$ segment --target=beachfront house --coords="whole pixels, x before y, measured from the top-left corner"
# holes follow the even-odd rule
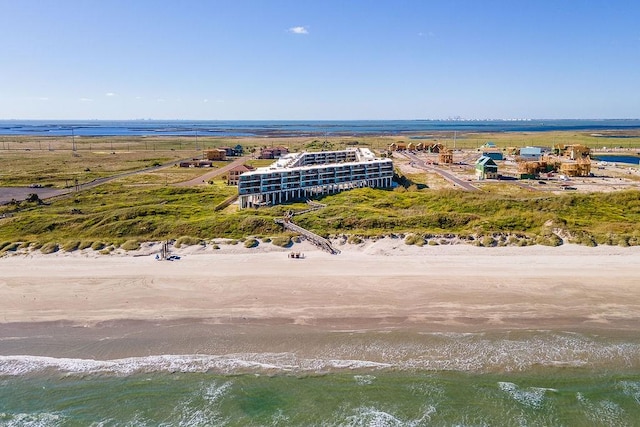
[[[489,157],[494,160],[503,160],[503,153],[498,149],[484,149],[482,152],[482,156],[487,157]]]
[[[205,156],[207,160],[216,161],[222,161],[226,160],[226,151],[223,149],[213,149],[205,151]]]
[[[498,179],[498,166],[492,158],[485,156],[481,156],[476,162],[475,166],[477,179],[481,180],[488,179]]]
[[[543,155],[551,153],[551,149],[547,147],[533,146],[529,146],[525,147],[521,147],[519,155],[521,160],[528,161],[537,161],[541,159]]]
[[[234,167],[228,171],[227,178],[227,185],[238,185],[240,175],[246,172],[252,171],[255,169],[248,165],[243,164]]]
[[[263,148],[259,157],[261,159],[276,159],[280,157],[289,153],[289,150],[285,147],[278,146],[280,147],[273,147]]]

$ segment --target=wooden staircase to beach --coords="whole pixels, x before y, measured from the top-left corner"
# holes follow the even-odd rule
[[[296,212],[289,211],[284,218],[278,218],[273,221],[291,231],[298,233],[303,236],[309,241],[321,249],[333,254],[339,254],[340,252],[338,249],[334,248],[328,240],[300,226],[293,223],[292,219],[295,215],[299,215],[324,208],[326,205],[310,201],[306,201],[310,208],[302,211]]]

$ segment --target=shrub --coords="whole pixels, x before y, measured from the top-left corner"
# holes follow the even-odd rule
[[[481,239],[481,243],[480,246],[487,247],[492,247],[496,246],[497,243],[495,239],[491,236],[485,236]]]
[[[563,244],[563,242],[561,238],[555,234],[551,233],[551,234],[542,235],[537,237],[535,241],[536,244],[548,246],[555,246],[553,247],[559,246]]]
[[[347,240],[347,243],[352,244],[359,244],[363,243],[363,239],[358,236],[354,235],[350,235]]]
[[[415,234],[411,234],[406,237],[404,241],[406,245],[412,245],[423,246],[425,242],[423,237],[421,235]]]
[[[0,253],[8,252],[9,251],[13,252],[17,250],[21,245],[19,242],[13,242],[15,243],[10,243],[7,245],[6,245],[0,249]]]
[[[62,246],[62,250],[66,252],[72,252],[78,249],[79,245],[80,245],[80,241],[69,241]]]
[[[78,247],[79,251],[80,250],[86,249],[91,247],[93,243],[92,241],[88,241],[84,240],[86,241],[81,241],[80,245]]]
[[[198,238],[189,236],[183,236],[179,238],[178,238],[175,244],[175,248],[180,248],[182,245],[187,246],[197,245],[202,243],[202,240]]]
[[[100,250],[104,248],[105,246],[106,245],[102,242],[98,241],[94,242],[93,242],[90,247],[94,250]]]
[[[287,236],[277,236],[272,239],[271,243],[276,246],[283,247],[288,247],[292,245],[291,237]]]
[[[140,248],[140,243],[136,240],[128,240],[121,245],[121,248],[126,251],[131,251],[136,250]]]
[[[45,254],[49,254],[57,252],[59,249],[59,245],[56,243],[51,242],[44,244],[40,249],[41,253]]]
[[[244,243],[245,248],[253,248],[258,246],[259,245],[259,241],[257,239],[253,238],[248,238]]]
[[[219,248],[221,247],[217,244],[213,244],[212,247],[212,249],[217,250],[221,249]]]
[[[269,243],[271,242],[271,238],[267,237],[265,238],[263,238],[262,241],[264,243]]]

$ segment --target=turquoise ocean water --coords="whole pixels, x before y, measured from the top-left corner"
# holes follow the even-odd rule
[[[424,333],[399,339],[391,333],[346,336],[325,345],[319,357],[301,357],[295,353],[242,353],[219,355],[161,355],[104,360],[15,355],[0,357],[0,426],[503,426],[640,426],[640,338],[630,334],[598,334],[531,330],[488,333]],[[368,354],[370,361],[355,356]]]

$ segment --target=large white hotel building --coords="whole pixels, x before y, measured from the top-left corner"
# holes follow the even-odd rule
[[[341,151],[331,151],[292,153],[285,155],[269,166],[246,172],[239,176],[238,188],[240,208],[276,204],[323,194],[329,194],[360,187],[392,187],[393,163],[391,159],[377,158],[368,148],[349,148]]]

